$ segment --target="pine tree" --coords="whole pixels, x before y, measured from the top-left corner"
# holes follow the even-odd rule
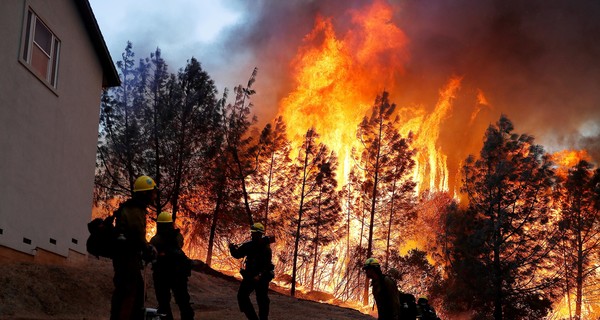
[[[296,161],[296,171],[299,178],[299,182],[297,186],[299,190],[299,201],[297,217],[293,221],[296,230],[294,234],[294,243],[293,258],[291,296],[295,296],[296,283],[298,267],[298,259],[301,240],[306,240],[307,236],[302,232],[302,228],[306,226],[305,216],[307,211],[311,210],[319,191],[318,176],[323,174],[321,171],[327,166],[327,162],[331,168],[331,161],[335,161],[335,157],[332,158],[332,154],[324,144],[318,142],[319,135],[313,128],[309,129],[304,137],[304,141],[301,148]]]
[[[223,121],[225,128],[225,146],[226,163],[231,166],[229,169],[232,173],[232,178],[238,182],[242,193],[244,204],[244,210],[247,217],[248,224],[251,225],[254,220],[251,208],[247,183],[248,177],[256,172],[258,149],[253,137],[250,133],[251,126],[256,123],[257,117],[251,115],[253,105],[249,98],[256,92],[251,88],[256,79],[257,71],[255,67],[245,88],[241,85],[234,88],[235,100],[233,103],[227,104],[224,110]]]
[[[147,72],[144,65],[135,66],[133,46],[129,41],[122,55],[123,60],[117,62],[122,85],[111,90],[103,92],[101,103],[100,124],[95,182],[94,202],[99,205],[110,202],[114,197],[128,197],[132,195],[134,180],[141,174],[145,173],[145,166],[144,153],[146,149],[147,141],[142,129],[142,106],[139,102],[140,91],[139,87],[143,80],[143,75]]]
[[[513,133],[513,124],[503,115],[495,126],[490,126],[485,133],[484,145],[478,159],[472,156],[467,159],[463,168],[463,192],[467,193],[468,207],[464,210],[452,210],[448,216],[448,235],[449,245],[447,251],[453,270],[455,283],[467,282],[462,288],[469,288],[473,294],[469,299],[477,299],[475,306],[480,317],[497,319],[543,318],[551,306],[551,293],[549,289],[556,283],[556,274],[552,271],[551,256],[557,242],[557,227],[550,221],[551,189],[554,184],[552,164],[540,145],[535,145],[533,136]],[[460,298],[449,296],[449,300],[456,301]],[[473,300],[468,302],[473,305]]]
[[[377,97],[373,106],[371,115],[363,119],[357,130],[357,138],[361,144],[360,157],[357,162],[365,172],[365,184],[368,188],[370,203],[369,213],[370,215],[366,255],[369,257],[373,256],[374,228],[377,215],[383,209],[377,204],[389,196],[384,191],[386,186],[402,180],[408,181],[410,172],[413,153],[410,149],[409,140],[402,137],[398,131],[399,117],[393,117],[396,105],[389,102],[389,94],[384,91],[381,96]],[[363,293],[363,303],[368,304],[369,295],[368,290],[368,279],[365,279]],[[395,170],[395,168],[402,168],[402,170]],[[395,172],[397,177],[393,178]]]
[[[310,238],[313,248],[313,265],[310,286],[311,291],[314,289],[320,254],[319,248],[327,245],[338,238],[337,233],[341,210],[339,197],[336,191],[337,186],[337,182],[335,173],[337,168],[337,159],[332,151],[331,154],[323,159],[324,161],[318,164],[319,172],[316,177],[316,190],[313,203],[315,205],[307,212],[308,228],[313,234]]]
[[[258,200],[258,207],[260,212],[264,212],[264,216],[260,218],[263,222],[266,229],[271,225],[271,219],[276,227],[281,226],[285,217],[282,213],[283,209],[289,204],[292,193],[289,187],[291,179],[291,173],[289,169],[291,165],[290,153],[291,149],[290,143],[286,136],[286,125],[282,117],[277,117],[273,124],[269,123],[263,129],[260,136],[258,149],[260,154],[258,167],[256,174],[252,175],[252,186]],[[277,212],[276,216],[271,216],[273,211]]]
[[[198,183],[201,183],[204,169],[201,164],[213,156],[211,145],[215,143],[214,137],[218,129],[220,113],[217,107],[216,88],[213,81],[206,72],[202,70],[201,64],[193,57],[187,64],[185,69],[179,71],[177,77],[173,77],[167,82],[168,97],[167,102],[173,114],[166,126],[170,129],[165,132],[168,153],[165,157],[169,159],[164,164],[168,174],[170,187],[166,196],[170,201],[174,221],[180,208],[179,201],[182,196],[193,191]]]
[[[560,185],[558,189],[557,198],[561,205],[561,227],[564,231],[562,242],[564,251],[567,275],[567,283],[573,281],[575,285],[575,315],[576,319],[581,319],[584,290],[584,285],[591,279],[598,278],[596,262],[600,256],[600,169],[594,170],[593,165],[583,159],[573,167],[569,169],[567,177]],[[594,296],[590,291],[589,296]]]

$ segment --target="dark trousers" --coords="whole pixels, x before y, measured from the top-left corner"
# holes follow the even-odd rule
[[[170,305],[171,299],[171,290],[180,311],[181,320],[190,320],[194,319],[194,313],[190,303],[190,296],[188,290],[188,276],[174,270],[160,270],[153,273],[155,292],[158,304],[158,313],[167,315],[161,319],[172,320],[173,317]]]
[[[114,279],[113,277],[114,289],[111,301],[111,311],[110,320],[142,320],[144,316],[143,314],[144,292],[144,281],[142,275],[141,267],[142,263],[140,258],[136,255],[121,255],[113,259]]]
[[[240,311],[244,313],[249,320],[268,320],[269,308],[270,301],[268,294],[269,281],[261,279],[257,281],[252,278],[244,278],[241,283],[239,289],[237,296]],[[250,299],[250,294],[254,291],[256,291],[256,298],[259,310],[259,316],[257,316],[254,308]]]

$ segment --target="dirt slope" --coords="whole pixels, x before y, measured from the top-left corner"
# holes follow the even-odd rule
[[[112,267],[110,261],[91,258],[82,266],[53,266],[24,263],[0,263],[0,319],[84,319],[88,320],[99,319],[108,319],[112,289]],[[189,286],[197,319],[210,320],[245,319],[237,308],[236,294],[239,282],[226,276],[213,275],[209,272],[193,272]],[[311,319],[374,319],[355,310],[304,300],[295,299],[275,292],[270,292],[271,306],[270,319],[274,320],[283,319],[288,320]],[[146,305],[152,307],[157,306],[152,287],[149,291]],[[147,268],[146,273],[150,281],[152,272]],[[178,317],[176,304],[173,309]]]

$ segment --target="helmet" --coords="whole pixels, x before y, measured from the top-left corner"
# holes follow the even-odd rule
[[[418,304],[427,304],[428,302],[428,301],[427,297],[423,296],[421,296],[417,301]]]
[[[380,266],[379,261],[375,258],[368,258],[365,262],[363,267],[363,271],[364,270],[371,268],[380,268]]]
[[[172,215],[168,212],[161,212],[158,216],[156,222],[159,223],[171,223],[173,222],[172,217]]]
[[[156,184],[153,179],[148,176],[143,175],[143,176],[138,177],[134,183],[134,187],[133,191],[136,192],[152,190],[156,188]]]
[[[265,232],[265,228],[263,224],[258,222],[256,223],[254,223],[250,228],[252,233],[256,232],[263,233]]]

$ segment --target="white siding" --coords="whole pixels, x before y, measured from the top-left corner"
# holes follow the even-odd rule
[[[67,257],[69,249],[85,254],[86,224],[91,218],[92,196],[102,74],[102,68],[75,4],[72,0],[1,0],[0,5],[0,20],[3,26],[0,30],[0,38],[3,42],[0,59],[0,148],[0,244],[32,255],[36,246]],[[19,60],[24,22],[28,5],[37,13],[61,42],[57,89],[54,93],[23,64]],[[31,239],[31,244],[24,243],[23,238]],[[56,240],[56,244],[49,243],[51,238]]]

